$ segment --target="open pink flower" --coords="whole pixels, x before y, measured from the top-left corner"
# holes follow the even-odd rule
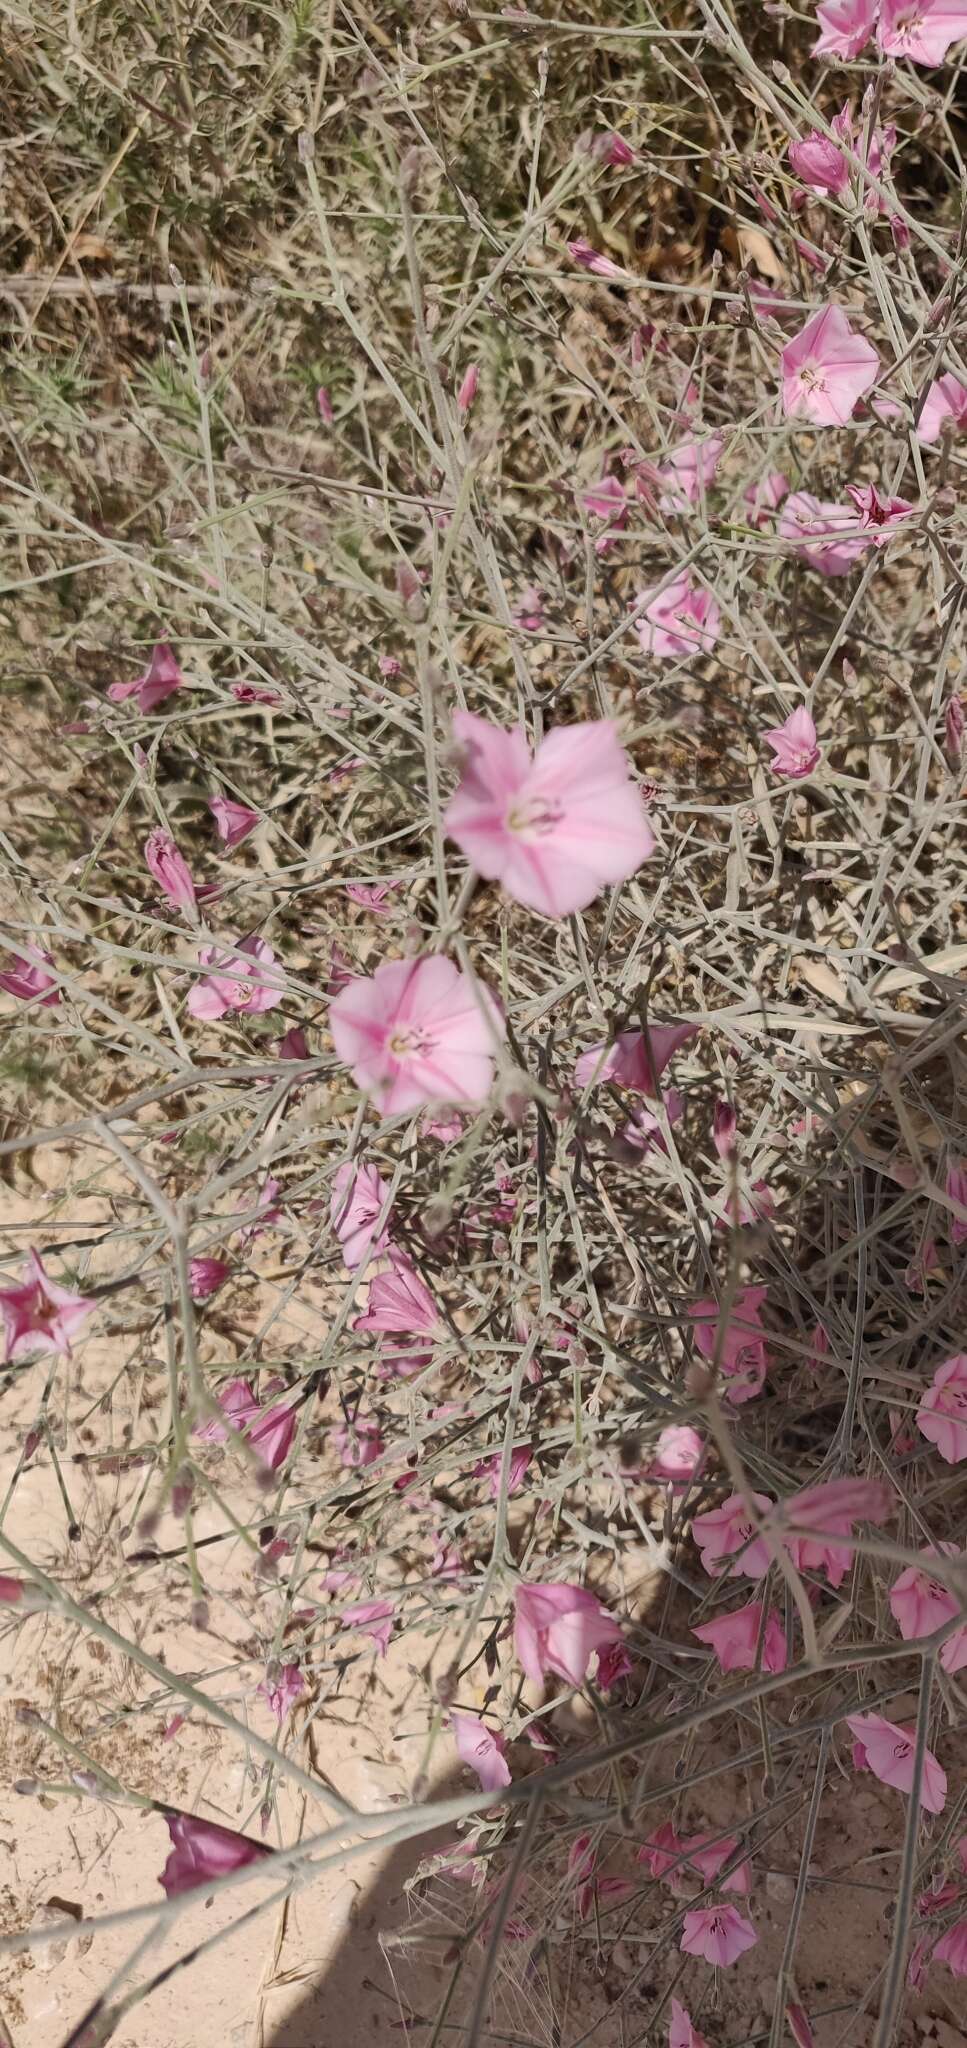
[[[700,442],[692,439],[673,449],[658,471],[658,476],[667,487],[658,498],[659,510],[672,512],[681,510],[684,505],[694,505],[713,482],[720,462],[725,440],[724,433],[715,433]]]
[[[52,955],[40,948],[27,947],[22,954],[4,948],[13,965],[0,972],[0,988],[21,1002],[38,1002],[41,1007],[57,1006],[61,999],[55,977],[46,970],[54,965]]]
[[[233,850],[247,838],[260,822],[260,813],[245,804],[220,796],[208,800],[208,807],[214,818],[219,838],[225,843],[229,851]]]
[[[854,1523],[863,1520],[879,1523],[887,1519],[893,1506],[889,1489],[881,1481],[844,1478],[807,1488],[787,1498],[783,1503],[777,1520],[794,1525],[799,1533],[783,1538],[790,1559],[798,1570],[817,1572],[824,1568],[829,1585],[839,1587],[851,1567],[854,1553],[851,1545],[837,1542],[836,1538],[851,1537]]]
[[[755,1669],[757,1652],[762,1624],[763,1602],[755,1601],[692,1629],[691,1633],[714,1651],[723,1672]],[[786,1669],[787,1657],[785,1633],[775,1609],[769,1609],[762,1638],[761,1668],[768,1673],[778,1673]]]
[[[379,1333],[392,1332],[433,1337],[440,1336],[443,1327],[437,1306],[429,1289],[405,1254],[394,1250],[390,1254],[391,1264],[389,1270],[375,1275],[371,1282],[366,1310],[354,1319],[354,1330]]]
[[[710,2048],[706,2038],[697,2031],[692,2022],[689,2012],[674,1996],[671,2001],[668,2035],[668,2048]]]
[[[396,1609],[392,1603],[384,1600],[371,1600],[353,1604],[342,1611],[341,1621],[344,1628],[366,1634],[373,1640],[381,1657],[387,1654]]]
[[[849,58],[857,56],[865,46],[873,32],[879,9],[879,0],[826,0],[817,9],[817,22],[821,30],[820,39],[813,45],[812,54],[837,55]]]
[[[218,1403],[233,1429],[240,1432],[260,1414],[259,1402],[249,1381],[237,1378],[227,1383],[219,1392],[217,1398]],[[215,1417],[204,1422],[195,1424],[192,1434],[201,1441],[222,1443],[228,1440],[228,1429]]]
[[[967,426],[967,387],[953,374],[948,373],[931,383],[916,428],[917,436],[921,443],[932,444],[939,440],[945,421],[952,420],[956,429],[962,432]]]
[[[656,1097],[660,1094],[660,1077],[674,1052],[697,1034],[697,1025],[677,1020],[669,1025],[650,1024],[647,1029],[620,1033],[609,1047],[602,1043],[593,1046],[577,1060],[574,1070],[574,1083],[581,1089],[608,1081],[634,1092]]]
[[[843,425],[851,418],[857,401],[874,385],[879,368],[879,355],[870,343],[852,332],[843,310],[831,302],[812,315],[800,332],[785,346],[781,354],[783,411],[788,418],[805,418],[817,425]]]
[[[855,563],[867,550],[868,540],[858,529],[858,521],[849,508],[830,501],[821,501],[809,492],[796,492],[788,497],[782,510],[778,529],[780,538],[791,544],[799,555],[823,575],[837,577],[849,574]]]
[[[593,486],[581,493],[581,503],[597,536],[594,550],[602,555],[611,547],[626,524],[628,515],[625,487],[620,478],[607,472]]]
[[[352,977],[331,1005],[330,1025],[337,1054],[350,1068],[357,1084],[369,1092],[383,1113],[396,1114],[436,1103],[483,1103],[493,1080],[495,1044],[505,1037],[504,1019],[489,993],[442,955],[420,959],[383,962],[371,977]]]
[[[891,1611],[904,1640],[910,1640],[929,1635],[959,1613],[960,1605],[957,1598],[923,1569],[910,1567],[901,1572],[890,1591],[889,1600]],[[922,1549],[920,1555],[925,1561],[937,1555],[957,1556],[956,1546],[950,1542]],[[940,1661],[944,1663],[944,1654],[957,1640],[956,1636],[947,1639]]]
[[[861,486],[849,485],[845,488],[859,515],[860,526],[875,546],[883,546],[893,537],[896,531],[915,514],[917,508],[912,502],[896,496],[881,497],[874,485],[869,484]]]
[[[379,1460],[385,1448],[384,1438],[378,1424],[373,1420],[357,1419],[350,1425],[344,1423],[330,1432],[330,1439],[342,1465],[350,1469],[365,1468]]]
[[[634,1667],[632,1656],[624,1642],[610,1645],[599,1653],[597,1679],[601,1691],[610,1691],[622,1680],[631,1676]]]
[[[681,1488],[687,1487],[699,1474],[705,1458],[705,1443],[700,1434],[689,1425],[668,1425],[660,1432],[653,1457],[647,1469],[647,1477]]]
[[[158,1880],[169,1898],[200,1887],[273,1853],[267,1846],[201,1817],[168,1810],[164,1815],[173,1847]]]
[[[272,950],[264,940],[253,935],[241,941],[234,953],[213,946],[199,949],[200,965],[216,968],[214,973],[194,983],[187,997],[187,1008],[196,1019],[213,1022],[231,1011],[241,1014],[262,1014],[283,1002],[284,991],[267,977],[274,974],[278,979],[278,964]]]
[[[967,7],[962,0],[881,0],[877,39],[883,54],[896,58],[906,58],[919,65],[934,68],[942,64],[951,44],[967,36]]]
[[[556,728],[541,741],[532,759],[523,731],[506,732],[467,712],[454,717],[454,735],[467,754],[460,782],[444,813],[444,828],[479,873],[501,883],[514,900],[553,918],[584,909],[603,888],[626,880],[654,850],[654,839],[643,800],[630,779],[627,759],[612,721],[603,720]]]
[[[846,1721],[854,1738],[853,1763],[856,1770],[869,1769],[881,1782],[908,1795],[913,1791],[916,1740],[912,1731],[897,1725],[874,1713],[847,1716]],[[932,1751],[925,1749],[920,1789],[920,1804],[927,1812],[940,1813],[946,1803],[947,1777]]]
[[[692,1305],[688,1311],[694,1327],[696,1347],[702,1357],[711,1363],[717,1355],[725,1396],[734,1405],[741,1405],[760,1393],[765,1382],[768,1359],[765,1333],[761,1321],[761,1308],[767,1297],[766,1287],[749,1287],[735,1294],[724,1332],[720,1331],[721,1312],[717,1303],[710,1299],[702,1299]]]
[[[462,1761],[475,1771],[483,1791],[497,1791],[511,1783],[511,1771],[505,1759],[505,1741],[499,1732],[492,1732],[480,1718],[473,1714],[455,1711],[450,1718],[458,1755]]]
[[[712,1578],[722,1576],[760,1578],[768,1571],[771,1559],[769,1550],[763,1538],[757,1534],[742,1496],[733,1492],[722,1505],[695,1518],[692,1525],[692,1535],[701,1552],[703,1566]],[[750,1499],[760,1515],[767,1515],[773,1504],[768,1497],[752,1492]]]
[[[792,779],[803,779],[813,773],[821,758],[814,721],[805,706],[797,706],[787,717],[781,726],[767,730],[762,735],[763,739],[773,750],[772,768],[774,773]]]
[[[0,1308],[6,1331],[6,1362],[10,1363],[23,1352],[50,1353],[70,1352],[72,1336],[97,1306],[96,1299],[79,1295],[53,1281],[48,1275],[38,1251],[30,1249],[21,1284],[0,1291]]]
[[[967,1977],[967,1918],[956,1922],[943,1934],[933,1950],[933,1960],[946,1962],[954,1976]]]
[[[727,1967],[758,1941],[755,1927],[733,1905],[713,1905],[688,1912],[684,1915],[682,1936],[680,1946],[683,1953],[704,1958],[708,1962],[720,1967]]]
[[[385,1251],[390,1241],[388,1223],[391,1210],[387,1213],[387,1224],[377,1233],[375,1227],[388,1197],[389,1188],[375,1168],[365,1163],[357,1165],[348,1160],[335,1171],[330,1206],[331,1221],[341,1247],[345,1264],[352,1271]]]
[[[137,697],[139,710],[146,716],[184,683],[184,677],[168,643],[162,639],[153,649],[147,669],[131,682],[110,685],[107,695],[112,702],[121,702],[133,696]]]
[[[966,1214],[963,1218],[951,1213],[950,1230],[951,1243],[956,1246],[967,1242],[967,1170],[962,1164],[951,1164],[947,1172],[945,1184],[945,1191],[949,1199],[958,1205]]]
[[[193,1300],[200,1302],[207,1300],[219,1290],[231,1272],[230,1263],[216,1256],[198,1255],[190,1259],[189,1270],[190,1289]]]
[[[967,1353],[954,1355],[937,1369],[917,1411],[917,1424],[921,1434],[935,1445],[940,1455],[948,1463],[958,1463],[967,1457]]]
[[[642,651],[663,659],[675,659],[710,652],[718,639],[721,628],[721,612],[716,600],[706,588],[695,580],[689,570],[685,570],[669,582],[641,592],[636,603],[636,630]]]
[[[195,885],[188,865],[172,837],[159,827],[151,832],[144,846],[144,856],[147,868],[170,903],[192,915],[196,907]]]
[[[270,1667],[265,1679],[258,1689],[258,1695],[265,1700],[281,1726],[295,1702],[302,1694],[305,1688],[305,1681],[299,1665],[293,1662],[281,1667]]]
[[[617,1621],[594,1595],[575,1584],[559,1583],[517,1586],[514,1631],[515,1652],[527,1678],[538,1685],[547,1671],[553,1672],[577,1688],[585,1681],[591,1656],[624,1639]]]

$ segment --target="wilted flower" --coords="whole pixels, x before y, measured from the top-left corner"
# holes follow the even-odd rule
[[[139,710],[146,716],[184,683],[184,677],[168,643],[162,639],[153,648],[147,669],[131,682],[110,685],[107,695],[112,702],[121,702],[133,696],[137,697]]]
[[[200,1817],[167,1810],[164,1815],[173,1847],[158,1880],[169,1898],[200,1887],[273,1853],[265,1845]]]

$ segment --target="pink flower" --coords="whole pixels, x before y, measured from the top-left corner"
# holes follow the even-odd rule
[[[265,941],[253,935],[240,942],[235,952],[227,952],[215,947],[206,947],[199,950],[199,964],[214,967],[215,973],[194,983],[186,999],[189,1012],[198,1020],[215,1021],[230,1011],[251,1015],[265,1012],[283,1002],[284,991],[266,978],[265,969],[270,973],[278,968],[275,955]]]
[[[383,1436],[377,1423],[367,1419],[357,1419],[350,1425],[341,1425],[330,1432],[330,1439],[344,1467],[352,1469],[364,1468],[378,1461],[382,1455],[385,1447]]]
[[[355,1083],[369,1092],[383,1113],[396,1114],[436,1103],[484,1102],[492,1084],[495,1042],[505,1037],[505,1022],[491,995],[444,957],[439,955],[416,960],[385,961],[371,977],[352,977],[331,1005],[330,1024],[337,1054],[351,1069]]]
[[[533,1455],[532,1447],[528,1444],[514,1449],[511,1454],[508,1479],[508,1495],[513,1495],[520,1489]],[[502,1453],[479,1461],[473,1469],[473,1477],[486,1477],[491,1497],[495,1500],[499,1499]]]
[[[150,873],[158,883],[163,893],[172,904],[190,914],[194,914],[196,906],[195,884],[187,864],[171,836],[161,828],[151,832],[144,846],[144,858]]]
[[[334,421],[334,412],[329,393],[326,387],[322,386],[317,388],[316,396],[317,410],[322,421],[327,425],[332,425]]]
[[[348,898],[362,908],[370,911],[375,916],[380,917],[393,916],[395,908],[394,899],[396,884],[369,884],[351,883],[346,885],[345,892]]]
[[[773,749],[772,769],[774,773],[792,779],[803,779],[813,773],[821,758],[814,721],[805,706],[797,706],[787,717],[781,726],[763,732],[762,739]]]
[[[0,988],[20,1001],[29,1002],[39,1001],[41,1007],[57,1006],[61,999],[55,977],[46,970],[54,965],[52,956],[43,949],[28,947],[22,955],[5,948],[14,965],[0,972]]]
[[[847,492],[860,516],[861,525],[870,535],[875,545],[883,547],[897,529],[917,511],[912,502],[895,496],[882,499],[874,485],[847,485]]]
[[[304,1029],[299,1026],[290,1026],[273,1048],[277,1059],[282,1060],[306,1060],[309,1056],[309,1049]]]
[[[381,1657],[385,1657],[389,1644],[395,1612],[394,1604],[383,1600],[372,1600],[352,1605],[344,1609],[341,1618],[343,1627],[366,1634],[374,1641]]]
[[[599,1653],[597,1678],[600,1689],[607,1692],[611,1690],[622,1680],[630,1676],[633,1670],[633,1660],[625,1643],[615,1643]]]
[[[225,843],[229,851],[233,850],[245,840],[260,822],[260,813],[248,806],[221,796],[217,796],[208,800],[208,807],[214,818],[219,838]]]
[[[374,1228],[389,1194],[388,1187],[374,1167],[364,1163],[358,1167],[351,1162],[345,1162],[335,1172],[330,1207],[331,1220],[342,1249],[345,1265],[352,1271],[385,1251],[390,1241],[387,1223],[376,1235]]]
[[[956,1597],[923,1570],[910,1567],[901,1572],[890,1591],[889,1600],[891,1611],[905,1641],[928,1635],[958,1614],[961,1606]],[[956,1545],[945,1543],[937,1547],[930,1546],[920,1551],[920,1557],[928,1560],[937,1555],[957,1556]],[[948,1639],[941,1654],[941,1663],[945,1653],[957,1639],[955,1635]]]
[[[442,1330],[441,1319],[433,1296],[411,1262],[402,1252],[390,1251],[391,1269],[376,1275],[371,1281],[366,1311],[355,1318],[353,1326],[356,1331],[393,1332],[439,1336]]]
[[[263,1464],[271,1471],[277,1470],[285,1461],[290,1451],[297,1424],[297,1409],[295,1405],[277,1405],[262,1411],[246,1431],[247,1440],[257,1452]]]
[[[839,1587],[851,1566],[853,1557],[852,1546],[834,1541],[838,1537],[852,1537],[853,1523],[861,1519],[881,1523],[890,1515],[892,1504],[889,1489],[879,1481],[845,1478],[814,1486],[788,1497],[781,1507],[780,1520],[811,1533],[791,1535],[785,1540],[788,1553],[797,1570],[816,1572],[824,1568],[829,1585]]]
[[[658,470],[658,475],[669,487],[657,499],[661,511],[678,511],[686,504],[692,505],[698,502],[701,495],[713,482],[721,457],[725,439],[724,433],[716,433],[700,443],[692,439],[672,450],[668,459]]]
[[[712,1884],[734,1856],[740,1845],[738,1836],[728,1834],[708,1836],[702,1835],[691,1838],[685,1844],[689,1862],[699,1873],[704,1885]],[[752,1887],[752,1867],[748,1858],[743,1858],[722,1881],[722,1889],[734,1891],[748,1897]]]
[[[660,1432],[654,1456],[646,1472],[650,1479],[668,1482],[677,1487],[686,1487],[698,1476],[705,1458],[705,1444],[698,1432],[689,1425],[669,1425]]]
[[[812,191],[818,193],[842,194],[848,187],[850,178],[849,169],[841,147],[820,131],[812,130],[803,139],[791,142],[786,152],[795,175]]]
[[[506,732],[467,712],[454,716],[454,737],[468,751],[460,782],[444,813],[444,828],[479,873],[489,880],[500,880],[512,899],[553,918],[585,908],[603,888],[626,880],[651,853],[655,843],[642,798],[630,779],[627,759],[610,719],[557,728],[542,740],[532,758],[522,730]]]
[[[263,1682],[258,1689],[258,1696],[266,1700],[281,1726],[294,1703],[304,1692],[304,1677],[297,1663],[291,1663],[281,1667],[270,1667]]]
[[[581,237],[567,243],[566,248],[573,261],[596,275],[611,279],[627,280],[628,273],[610,259],[594,249],[586,239]]]
[[[875,1714],[846,1716],[846,1721],[854,1738],[853,1763],[856,1770],[869,1769],[880,1781],[909,1795],[912,1791],[914,1778],[915,1740],[912,1732]],[[920,1790],[920,1804],[926,1811],[936,1814],[942,1812],[946,1799],[947,1777],[933,1753],[925,1749]]]
[[[582,1090],[595,1083],[611,1081],[634,1092],[656,1097],[660,1095],[660,1077],[673,1054],[684,1044],[697,1035],[698,1026],[684,1021],[677,1021],[667,1025],[650,1025],[645,1030],[621,1032],[609,1048],[603,1043],[593,1046],[577,1060],[574,1070],[574,1082]]]
[[[967,7],[958,0],[881,0],[877,38],[883,54],[897,58],[905,57],[922,66],[933,68],[942,64],[950,45],[967,35]]]
[[[478,1716],[464,1712],[453,1712],[451,1719],[457,1753],[462,1761],[475,1771],[483,1791],[497,1791],[511,1783],[511,1772],[505,1760],[505,1739],[498,1733],[492,1732]]]
[[[192,1257],[189,1264],[190,1289],[193,1300],[201,1302],[207,1300],[218,1291],[225,1282],[231,1271],[230,1263],[216,1256],[200,1256]]]
[[[26,1589],[23,1581],[8,1575],[0,1574],[0,1604],[18,1604],[22,1598]]]
[[[950,1226],[951,1242],[956,1246],[967,1241],[967,1169],[958,1164],[952,1164],[948,1169],[945,1185],[945,1191],[949,1199],[965,1212],[964,1218],[952,1214]]]
[[[864,47],[873,31],[879,10],[879,0],[825,0],[817,9],[817,20],[822,32],[819,39],[813,46],[812,54],[840,55],[850,59],[857,56]]]
[[[457,396],[458,409],[461,415],[466,416],[470,409],[476,396],[479,380],[479,367],[475,364],[471,364],[467,369],[461,382]]]
[[[933,1959],[946,1962],[954,1976],[967,1977],[967,1918],[957,1922],[942,1935],[933,1952]]]
[[[749,524],[759,529],[769,526],[769,514],[779,508],[790,491],[789,480],[783,472],[770,471],[757,483],[748,485],[743,494],[743,500],[748,509]]]
[[[921,443],[932,444],[938,441],[946,420],[952,420],[957,430],[962,432],[967,426],[967,387],[953,374],[948,373],[931,383],[916,428],[917,436]]]
[[[581,493],[581,502],[592,523],[603,528],[595,542],[595,551],[602,555],[612,546],[620,531],[625,527],[628,517],[624,485],[618,477],[606,472],[596,484]]]
[[[20,1285],[0,1290],[0,1308],[6,1331],[6,1362],[10,1363],[23,1352],[70,1354],[72,1336],[97,1306],[96,1299],[77,1294],[50,1280],[37,1250],[30,1249]]]
[[[710,2048],[707,2040],[693,2026],[689,2012],[674,1996],[671,2001],[671,2014],[668,2033],[668,2048]]]
[[[710,592],[694,580],[691,571],[685,570],[663,586],[656,586],[641,592],[636,603],[636,629],[642,650],[659,658],[677,658],[711,651],[719,636],[721,625],[721,610]]]
[[[153,648],[147,670],[131,682],[110,685],[107,695],[112,702],[121,702],[134,695],[138,701],[138,709],[146,716],[184,683],[184,677],[167,641],[161,640]]]
[[[233,1379],[218,1392],[217,1403],[227,1417],[232,1428],[239,1432],[244,1432],[246,1425],[260,1414],[259,1402],[249,1382],[241,1379]],[[201,1441],[222,1443],[228,1440],[228,1429],[216,1418],[194,1425],[192,1434]]]
[[[164,1815],[173,1847],[158,1880],[169,1898],[202,1886],[273,1853],[264,1845],[201,1817],[167,1810]]]
[[[763,1602],[754,1601],[749,1604],[691,1630],[695,1637],[712,1648],[723,1672],[755,1669],[762,1618]],[[761,1669],[771,1673],[779,1673],[786,1668],[787,1658],[785,1634],[775,1610],[770,1608],[766,1621],[762,1644]]]
[[[733,1905],[715,1905],[688,1912],[684,1915],[682,1936],[680,1945],[682,1953],[700,1957],[720,1967],[728,1966],[755,1944],[758,1938],[754,1927]]]
[[[613,167],[627,167],[636,160],[635,152],[630,144],[616,131],[610,130],[604,132],[593,139],[590,145],[591,153],[599,161]]]
[[[929,1388],[922,1398],[917,1413],[917,1424],[921,1434],[936,1446],[940,1455],[946,1462],[955,1463],[967,1458],[967,1352],[950,1358],[936,1370]]]
[[[592,1654],[623,1640],[618,1624],[594,1595],[575,1584],[518,1585],[514,1629],[515,1652],[527,1678],[539,1685],[546,1671],[554,1672],[576,1688],[584,1683]]]
[[[689,1315],[693,1322],[696,1346],[701,1356],[711,1363],[717,1356],[726,1398],[735,1405],[741,1405],[760,1393],[765,1382],[768,1358],[760,1311],[768,1290],[763,1287],[752,1287],[739,1291],[735,1296],[724,1332],[720,1331],[720,1309],[712,1299],[703,1299],[690,1306]]]
[[[762,1578],[770,1567],[770,1552],[763,1538],[757,1534],[744,1501],[738,1493],[732,1493],[720,1507],[696,1517],[692,1525],[693,1538],[701,1551],[704,1568],[713,1577],[721,1576]],[[760,1515],[766,1515],[773,1504],[767,1497],[752,1492],[751,1501]],[[728,1567],[728,1559],[736,1560]]]
[[[686,1856],[688,1845],[685,1839],[679,1836],[670,1822],[664,1822],[652,1833],[638,1852],[638,1861],[647,1866],[653,1878],[663,1881],[670,1872],[673,1885],[677,1890],[682,1873],[678,1866],[683,1865]]]
[[[843,425],[851,418],[857,401],[874,385],[879,368],[879,355],[870,343],[852,332],[843,310],[830,302],[811,317],[803,328],[782,350],[782,409],[788,418],[805,418],[817,425]]]
[[[828,501],[821,501],[809,492],[798,492],[789,496],[783,508],[778,527],[780,538],[790,543],[798,554],[823,575],[836,577],[848,574],[858,558],[866,552],[869,540],[857,530],[857,520],[847,507]]]
[[[397,657],[383,654],[379,656],[377,664],[380,674],[387,678],[396,678],[401,672],[401,663]]]

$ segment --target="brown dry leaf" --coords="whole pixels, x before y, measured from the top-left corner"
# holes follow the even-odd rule
[[[84,232],[79,235],[71,246],[71,255],[77,260],[109,263],[113,261],[113,251],[103,238],[92,232]]]
[[[819,994],[840,1007],[851,1008],[847,987],[826,962],[808,955],[797,954],[792,961],[792,970],[797,979],[806,983]]]
[[[729,226],[723,230],[721,238],[723,244],[744,268],[753,264],[768,282],[779,284],[786,282],[786,271],[769,238],[762,230],[754,226],[743,225],[735,231]]]

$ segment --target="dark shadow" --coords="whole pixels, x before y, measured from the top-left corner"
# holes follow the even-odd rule
[[[366,2048],[374,2039],[406,2043],[401,2024],[401,2007],[379,1938],[405,1928],[413,1921],[413,1908],[404,1896],[404,1886],[420,1862],[457,1838],[453,1823],[428,1835],[415,1838],[392,1851],[369,1886],[357,1897],[349,1926],[329,1967],[306,1991],[300,2003],[273,2025],[272,2006],[283,1995],[269,1992],[266,2002],[264,2048]],[[400,1972],[403,2012],[408,2012],[412,1998],[414,2018],[433,2019],[452,1972],[453,1956],[445,1959],[441,1948],[439,1961],[432,1961],[422,1951],[418,1960],[406,1960]],[[435,1783],[427,1796],[432,1802],[470,1790],[469,1780],[457,1771]],[[313,1892],[310,1887],[298,1896],[302,1929],[312,1925]],[[354,1866],[347,1865],[347,1879]]]

